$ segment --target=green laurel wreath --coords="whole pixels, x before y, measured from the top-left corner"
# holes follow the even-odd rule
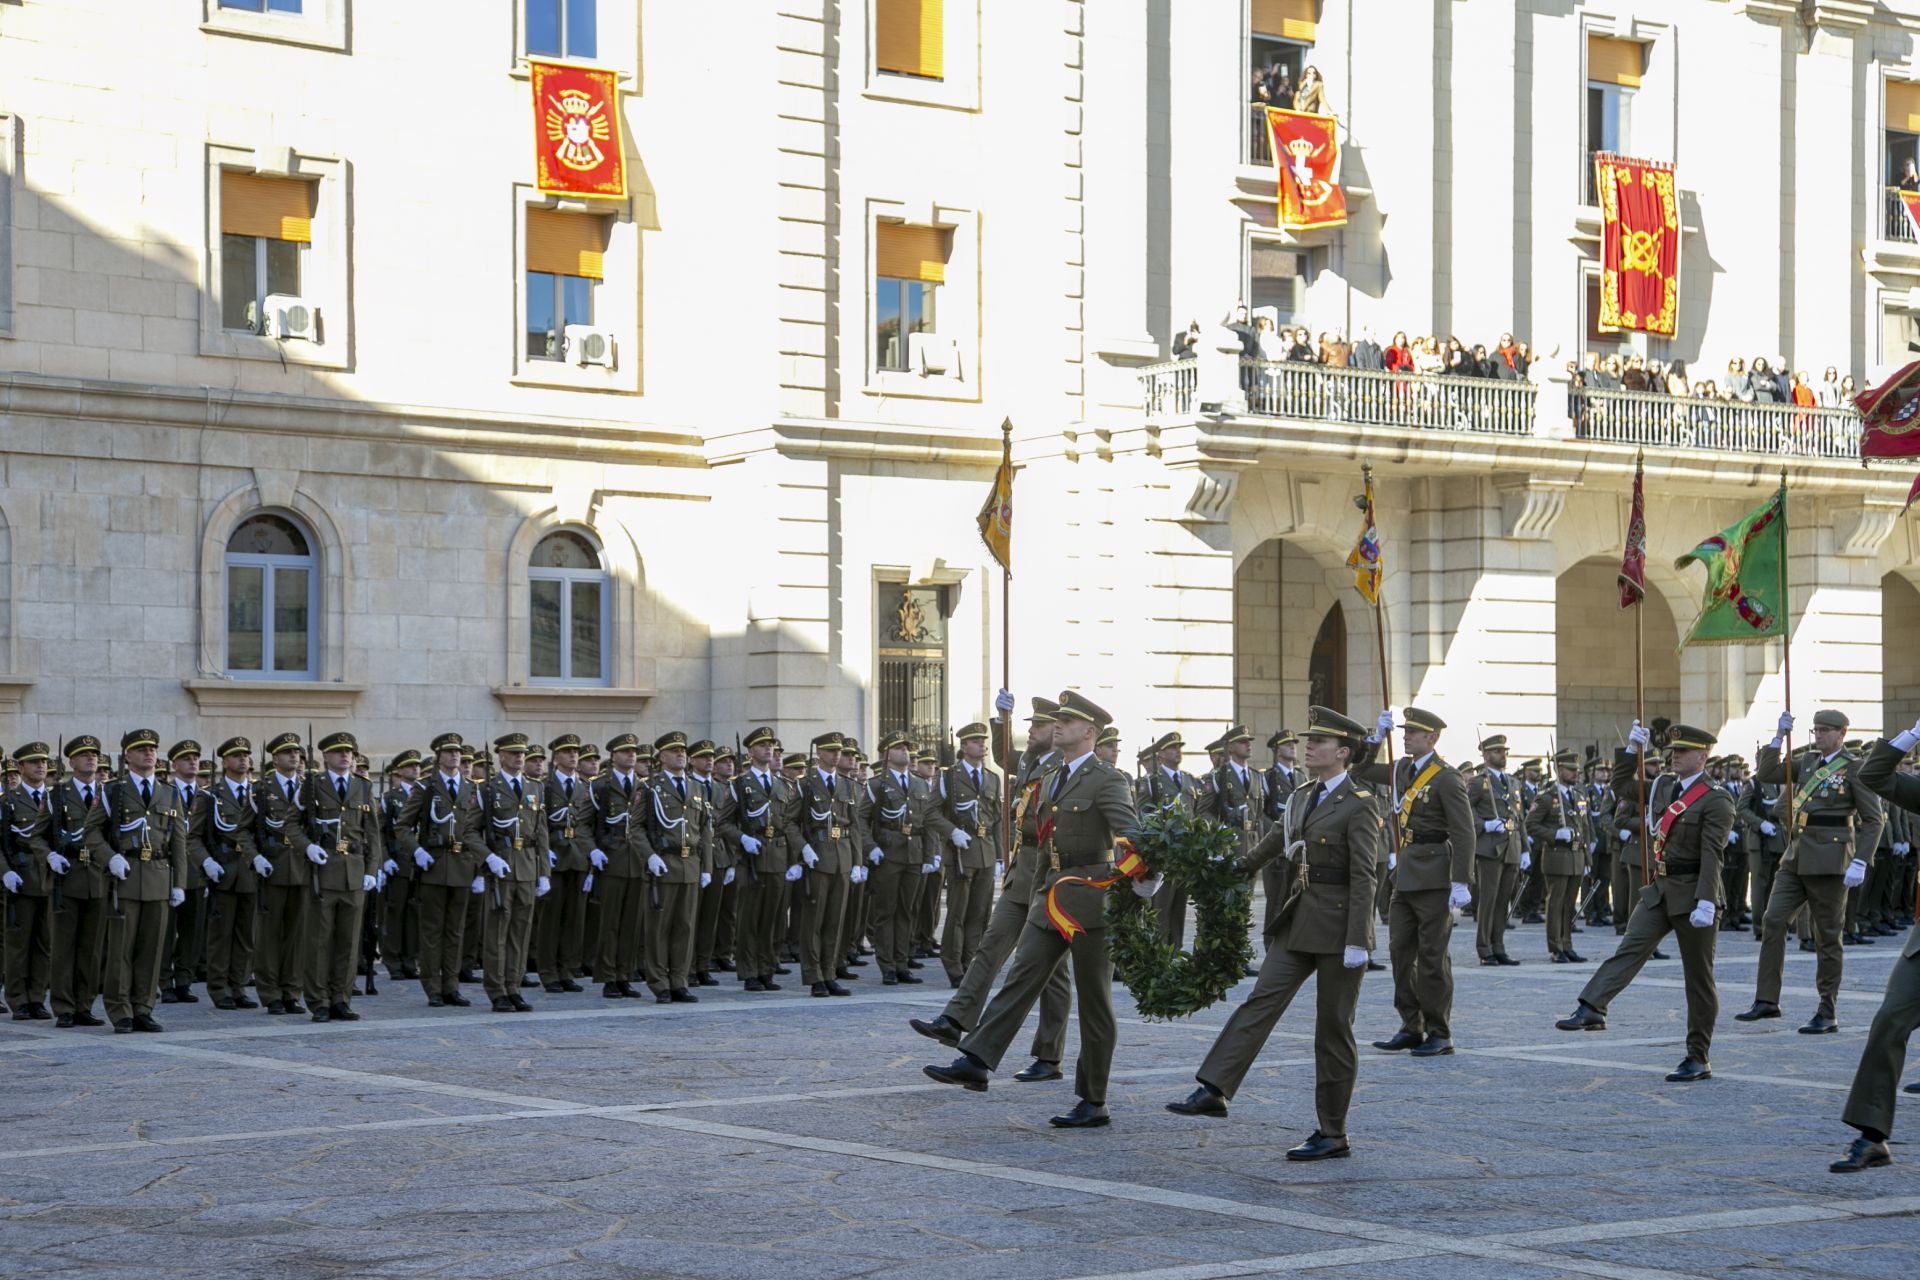
[[[1236,866],[1240,837],[1235,829],[1193,816],[1182,804],[1142,818],[1128,838],[1153,875],[1185,887],[1196,914],[1193,949],[1185,952],[1163,942],[1153,904],[1133,893],[1125,882],[1109,891],[1105,909],[1110,954],[1115,970],[1134,997],[1140,1015],[1150,1020],[1169,1020],[1190,1015],[1219,1001],[1244,975],[1253,953],[1249,935],[1252,893],[1248,878]]]

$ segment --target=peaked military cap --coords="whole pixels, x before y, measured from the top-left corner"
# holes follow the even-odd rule
[[[1576,752],[1571,750],[1557,752],[1552,758],[1554,765],[1561,767],[1574,768],[1579,766],[1580,758]]]
[[[1222,735],[1221,742],[1228,745],[1238,742],[1252,742],[1252,733],[1244,725],[1236,725],[1231,727]]]
[[[70,759],[78,755],[88,753],[98,754],[102,751],[98,737],[83,734],[68,740],[65,745],[64,752],[65,756]]]
[[[431,751],[436,755],[444,751],[462,749],[465,744],[460,734],[456,732],[445,732],[432,739],[430,746]]]
[[[750,730],[744,739],[743,746],[750,747],[776,741],[775,731],[768,726],[761,726]]]
[[[715,761],[724,760],[735,760],[737,757],[735,749],[721,744],[714,752]]]
[[[1223,739],[1218,738],[1206,744],[1204,748],[1209,754],[1223,752],[1225,744]]]
[[[569,750],[577,751],[581,749],[581,741],[575,733],[564,733],[549,741],[548,750],[554,752]]]
[[[1148,749],[1149,754],[1156,754],[1161,751],[1178,748],[1184,748],[1184,738],[1178,731],[1171,731],[1158,738]]]
[[[672,730],[661,735],[654,741],[653,746],[656,752],[674,749],[687,749],[688,741],[684,731]]]
[[[498,752],[526,752],[529,745],[528,737],[523,733],[517,732],[510,732],[495,739],[493,743],[494,750]]]
[[[956,739],[961,742],[973,740],[984,740],[990,738],[990,730],[986,724],[978,722],[973,722],[962,727],[956,735]]]
[[[390,761],[388,768],[393,771],[412,766],[417,766],[423,763],[420,753],[412,749],[406,749],[401,752]]]
[[[526,752],[528,759],[546,759],[548,755],[548,749],[536,741],[529,743]]]
[[[216,753],[217,757],[223,760],[231,755],[243,755],[250,756],[252,752],[251,742],[246,738],[242,736],[230,738],[220,744]]]
[[[609,739],[605,749],[609,755],[619,751],[638,751],[640,743],[633,733],[628,732],[619,734]]]
[[[930,748],[921,748],[915,752],[913,757],[914,763],[938,763],[937,753]]]
[[[21,763],[37,761],[48,761],[52,758],[48,745],[43,742],[29,742],[18,747],[12,759],[17,763]]]
[[[599,761],[602,757],[600,748],[591,743],[583,743],[580,748],[580,759],[584,760],[589,759]]]
[[[323,737],[318,744],[318,750],[323,753],[346,750],[357,754],[359,749],[356,739],[352,733],[342,730]]]
[[[1103,745],[1110,742],[1116,743],[1120,741],[1121,733],[1117,726],[1109,725],[1101,730],[1096,739],[1096,745]]]
[[[286,751],[298,751],[302,749],[301,738],[295,733],[289,731],[278,734],[268,741],[265,748],[268,755],[276,755]]]
[[[1281,728],[1271,735],[1266,744],[1269,750],[1276,750],[1282,746],[1297,742],[1297,736],[1291,729]]]
[[[896,747],[907,747],[911,752],[913,745],[903,732],[895,731],[885,734],[880,738],[877,749],[882,756]]]
[[[150,746],[157,749],[160,744],[157,731],[150,729],[134,729],[123,735],[121,742],[121,750],[125,751],[140,747]]]
[[[1446,729],[1446,722],[1434,713],[1414,707],[1410,706],[1403,709],[1402,727],[1422,732],[1436,733]]]
[[[1668,734],[1668,745],[1670,749],[1682,750],[1699,749],[1704,750],[1717,744],[1717,737],[1696,727],[1675,723],[1670,728]]]
[[[1478,750],[1485,752],[1497,750],[1506,750],[1508,743],[1507,736],[1503,734],[1496,734],[1483,739],[1478,745]]]
[[[807,759],[802,753],[789,753],[782,757],[781,765],[783,769],[804,768],[807,763]]]
[[[1061,709],[1058,703],[1048,698],[1035,696],[1032,700],[1032,712],[1028,718],[1031,723],[1050,723],[1056,720]]]
[[[1822,727],[1842,729],[1847,729],[1850,725],[1849,719],[1844,712],[1834,709],[1822,709],[1815,712],[1812,721],[1813,727]]]
[[[1068,718],[1081,720],[1102,728],[1111,723],[1112,717],[1104,710],[1074,690],[1066,690],[1060,696],[1057,717],[1064,719]]]
[[[711,740],[701,739],[691,743],[688,747],[689,757],[715,757],[717,753],[717,747]]]
[[[1304,736],[1332,737],[1355,745],[1365,740],[1367,729],[1358,722],[1329,708],[1311,705],[1308,710],[1308,725]]]
[[[842,747],[841,736],[836,732],[827,732],[816,736],[812,740],[811,745],[816,752],[825,751],[839,751]]]
[[[167,760],[172,761],[177,760],[185,756],[193,758],[197,763],[202,753],[202,748],[198,742],[188,739],[175,744],[167,751]]]
[[[478,755],[472,745],[463,743],[460,748],[460,755],[463,762],[469,764],[482,757]]]

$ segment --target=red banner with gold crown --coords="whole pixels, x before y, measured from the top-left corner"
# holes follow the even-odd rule
[[[1339,149],[1336,118],[1269,107],[1266,112],[1277,181],[1277,222],[1281,227],[1300,228],[1343,226],[1347,221],[1344,194],[1339,185]]]
[[[1672,336],[1676,333],[1679,292],[1680,227],[1673,165],[1601,152],[1595,156],[1596,186],[1602,215],[1601,292],[1599,322],[1602,326]]]
[[[540,192],[604,198],[624,198],[626,187],[616,72],[530,60],[536,151],[537,188]]]

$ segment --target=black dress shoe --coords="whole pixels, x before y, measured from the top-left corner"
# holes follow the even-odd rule
[[[951,1048],[956,1048],[967,1031],[944,1013],[930,1021],[915,1018],[909,1020],[910,1028],[920,1035],[937,1041]]]
[[[88,1010],[82,1010],[72,1014],[72,1025],[78,1027],[96,1027],[104,1025],[104,1020],[94,1015]]]
[[[1664,1078],[1671,1083],[1687,1083],[1710,1079],[1712,1075],[1710,1067],[1707,1063],[1698,1061],[1689,1056],[1672,1072]]]
[[[444,1007],[446,1003],[443,996],[436,994],[428,996],[427,1001],[428,1006],[433,1008]]]
[[[470,1007],[473,1002],[456,991],[446,992],[443,998],[447,1006],[462,1007]]]
[[[1228,1106],[1223,1096],[1204,1085],[1199,1085],[1182,1101],[1165,1104],[1166,1111],[1181,1115],[1225,1118],[1228,1114]]]
[[[518,986],[523,989],[536,988],[542,985],[540,981],[537,977],[530,977],[524,974]]]
[[[60,1014],[56,1020],[56,1027],[62,1029],[70,1029],[75,1025],[73,1015],[69,1014]]]
[[[234,1007],[241,1010],[250,1010],[260,1007],[258,1003],[243,993],[239,993],[233,996]]]
[[[199,1003],[199,997],[192,992],[190,986],[181,985],[173,989],[178,1003]]]
[[[814,997],[825,997],[830,994],[825,983],[816,982],[810,985],[810,995]]]
[[[1075,1129],[1105,1127],[1111,1125],[1111,1118],[1104,1104],[1093,1104],[1081,1099],[1067,1114],[1050,1117],[1049,1122],[1053,1127]]]
[[[1522,962],[1516,959],[1510,957],[1504,953],[1496,953],[1494,957],[1497,964],[1510,967],[1519,966]]]
[[[457,973],[457,981],[464,984],[471,984],[477,981],[472,971],[466,968],[462,968]]]
[[[926,1065],[922,1071],[927,1077],[940,1083],[960,1085],[969,1091],[984,1092],[988,1090],[991,1074],[984,1066],[970,1057],[962,1055],[946,1066]]]
[[[136,1013],[131,1020],[133,1031],[147,1033],[159,1033],[163,1031],[163,1027],[149,1013]]]
[[[764,992],[766,988],[763,982],[758,979],[748,979],[743,985],[743,989],[748,992]]]
[[[1395,1052],[1414,1048],[1424,1042],[1426,1037],[1403,1028],[1386,1040],[1372,1042],[1372,1047],[1384,1051]]]
[[[702,986],[720,986],[719,981],[711,976],[708,972],[700,972],[694,975],[694,984]]]
[[[178,1003],[178,997],[174,988],[161,988],[159,995],[160,1003],[171,1004]]]
[[[1607,1028],[1604,1015],[1582,1001],[1571,1015],[1555,1023],[1556,1028],[1567,1031],[1603,1031]]]
[[[790,976],[793,970],[783,965],[776,965],[774,972],[775,976]]]
[[[1538,912],[1529,912],[1523,918],[1521,923],[1525,925],[1544,924],[1544,916]]]
[[[533,1012],[533,1006],[527,1001],[516,993],[508,997],[515,1012]]]
[[[663,990],[658,992],[653,993],[656,1004],[670,1004],[674,1000],[670,990]]]
[[[957,989],[962,985],[963,977],[956,977],[949,974],[950,989]]]
[[[883,972],[881,981],[883,986],[895,986],[899,985],[900,980],[893,972]]]
[[[133,1023],[131,1018],[125,1018],[114,1021],[113,1029],[116,1034],[124,1034],[133,1032]]]
[[[849,958],[842,968],[855,967],[868,967],[869,961],[862,959],[858,956]],[[866,952],[862,954],[872,954],[872,952]]]
[[[852,995],[848,989],[841,986],[836,982],[830,980],[824,984],[829,995],[839,997],[846,997]]]
[[[1813,940],[1809,938],[1800,939],[1799,948],[1802,952],[1815,952],[1817,947]]]
[[[908,971],[901,971],[896,974],[898,982],[903,985],[923,985],[925,980]]]
[[[1570,949],[1562,953],[1566,961],[1573,963],[1585,963],[1584,958],[1574,951]]]
[[[26,1005],[22,1004],[14,1008],[11,1016],[13,1021],[29,1021],[31,1016]]]
[[[731,959],[723,958],[717,958],[714,963],[714,968],[721,972],[736,972],[736,965]]]
[[[27,1007],[31,1018],[35,1020],[50,1020],[53,1016],[46,1006],[38,1002],[31,1002]]]
[[[306,1008],[297,1001],[292,999],[285,1001],[285,1013],[292,1015],[297,1015],[307,1012]]]
[[[912,970],[919,970],[925,967],[920,959],[909,959],[908,968]]]
[[[1782,1013],[1778,1005],[1770,1002],[1756,1000],[1747,1011],[1734,1015],[1736,1021],[1749,1022],[1782,1017]]]
[[[1914,1081],[1904,1086],[1902,1091],[1911,1094],[1920,1094],[1920,1081]]]
[[[238,1008],[237,1002],[235,998],[231,996],[223,996],[215,1001],[214,1007],[219,1010],[230,1011]]]
[[[1850,1173],[1891,1165],[1890,1153],[1885,1141],[1873,1141],[1863,1135],[1853,1141],[1845,1157],[1829,1165],[1830,1173]]]
[[[669,998],[672,1003],[698,1003],[698,997],[694,996],[687,988],[670,988]]]
[[[851,971],[851,969],[843,965],[836,970],[835,978],[848,981],[858,980],[859,976]]]
[[[1836,1019],[1827,1015],[1817,1014],[1807,1023],[1797,1029],[1800,1034],[1808,1035],[1837,1033],[1838,1027]]]
[[[333,1010],[327,1009],[315,1008],[313,1012],[313,1021],[318,1022],[333,1022]]]
[[[513,1013],[513,1007],[510,999],[505,996],[497,996],[491,999],[490,1011],[494,1013]]]
[[[770,992],[779,991],[784,989],[771,978],[767,978],[762,981],[761,985],[764,990]]]
[[[619,993],[622,998],[643,999],[652,993],[648,991],[636,989],[630,981],[624,981],[618,984]]]
[[[1550,954],[1550,962],[1558,964],[1568,963],[1567,957],[1565,952],[1555,951]]]
[[[329,1011],[333,1020],[350,1022],[361,1020],[361,1015],[352,1009],[350,1005],[345,1003],[329,1005]]]
[[[1062,1073],[1057,1064],[1036,1058],[1028,1067],[1014,1074],[1013,1079],[1025,1083],[1054,1081],[1062,1078]]]
[[[543,983],[543,990],[550,994],[560,994],[565,992],[566,988],[562,983],[557,982]]]
[[[1286,1159],[1294,1161],[1311,1161],[1329,1158],[1344,1158],[1350,1156],[1351,1150],[1344,1136],[1329,1137],[1315,1130],[1302,1145],[1286,1150]]]
[[[1454,1054],[1455,1050],[1451,1040],[1430,1032],[1422,1043],[1410,1050],[1410,1056],[1423,1058],[1438,1056],[1448,1056]]]
[[[1480,967],[1497,967],[1500,963],[1498,959],[1489,955],[1488,957],[1482,957],[1479,961]]]
[[[1650,958],[1654,960],[1667,960],[1672,958],[1670,956],[1656,948],[1653,952]]]

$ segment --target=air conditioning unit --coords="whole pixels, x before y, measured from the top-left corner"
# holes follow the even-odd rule
[[[582,366],[594,365],[612,369],[615,363],[615,339],[611,331],[584,325],[567,325],[564,330],[565,350],[575,364]]]
[[[265,322],[264,329],[266,336],[279,340],[302,340],[314,343],[320,343],[320,311],[318,306],[299,296],[282,294],[269,294],[264,301]]]
[[[913,333],[908,335],[909,368],[920,376],[941,375],[958,378],[961,373],[957,343],[951,338],[931,333]]]

